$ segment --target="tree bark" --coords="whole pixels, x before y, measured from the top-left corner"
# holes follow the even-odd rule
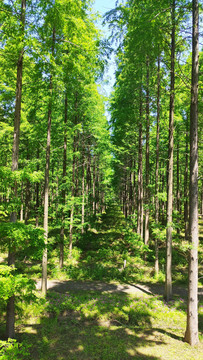
[[[47,132],[47,136],[46,157],[45,178],[44,197],[44,224],[43,222],[44,234],[45,248],[43,252],[42,265],[42,282],[41,286],[43,295],[44,294],[45,296],[47,292],[47,255],[48,233],[48,211],[49,203],[48,205],[49,199],[49,178],[50,162],[50,158],[51,136],[51,129],[52,107],[52,97],[53,89],[52,74],[50,75],[49,94],[48,116]],[[52,43],[52,56],[54,56],[55,34],[55,28],[53,28]]]
[[[23,190],[23,183],[22,181],[21,188],[21,204],[20,217],[20,221],[23,221],[23,208],[24,210],[23,205],[24,198],[23,195],[24,191]]]
[[[140,234],[141,238],[143,238],[143,170],[142,166],[143,150],[143,146],[142,141],[143,143],[142,128],[142,89],[140,85],[140,100],[139,119],[139,146],[138,165],[138,202],[137,200],[138,206],[137,225],[137,233]]]
[[[159,222],[159,200],[158,196],[159,186],[159,148],[160,118],[160,56],[158,56],[157,78],[157,122],[156,143],[156,160],[155,181],[155,219],[157,226]],[[158,246],[159,246],[157,237],[156,235],[155,242],[155,274],[158,274],[159,270],[159,253],[158,255],[159,250]]]
[[[96,215],[96,156],[94,153],[93,158],[93,215]]]
[[[18,60],[17,65],[17,70],[16,93],[15,109],[14,122],[14,134],[13,139],[12,162],[12,172],[18,170],[19,148],[20,131],[21,109],[22,87],[23,63],[24,47],[22,43],[22,47],[20,51]],[[6,324],[6,336],[9,338],[15,338],[15,297],[13,296],[8,299],[7,305]],[[13,243],[12,239],[11,238],[9,242],[8,265],[15,268],[15,247]],[[20,31],[23,37],[24,36],[25,18],[26,4],[26,0],[21,0],[21,20]],[[17,220],[17,211],[13,211],[10,216],[10,221],[15,223]],[[14,197],[17,198],[17,182],[15,182],[14,191]]]
[[[174,103],[175,95],[174,91],[175,79],[175,0],[172,0],[171,10],[172,22],[171,45],[171,70],[170,99],[169,122],[169,144],[168,167],[168,184],[167,182],[168,187],[167,196],[168,194],[167,201],[167,219],[166,242],[166,269],[165,290],[165,297],[168,302],[172,296],[172,233],[173,229],[172,224],[173,199],[173,163],[174,141],[174,134],[173,136],[174,128]]]
[[[76,145],[76,136],[74,136],[73,153],[72,171],[72,178],[71,195],[71,199],[72,205],[71,203],[70,218],[69,236],[69,258],[73,257],[72,256],[73,230],[74,209],[74,205],[75,189],[75,173],[76,161],[75,157]]]
[[[186,152],[185,159],[185,164],[184,183],[184,214],[185,232],[185,239],[188,239],[189,236],[188,221],[189,210],[188,205],[188,135],[189,137],[188,130],[188,116],[187,114],[186,123],[186,141],[185,154]]]
[[[83,144],[82,159],[82,201],[81,218],[81,233],[84,234],[84,230],[85,216],[85,153],[84,142],[83,140]]]
[[[64,226],[65,216],[64,209],[66,198],[66,190],[65,186],[66,182],[67,154],[67,111],[68,105],[67,92],[66,90],[65,98],[64,117],[64,134],[63,153],[63,164],[62,183],[62,194],[61,192],[62,199],[62,203],[63,207],[62,210],[61,225],[60,236],[60,250],[59,261],[59,265],[61,269],[63,268],[64,256],[64,234],[65,224]]]
[[[150,126],[149,109],[149,61],[147,58],[146,68],[147,67],[146,89],[146,176],[145,178],[146,182],[145,187],[146,185],[145,194],[145,232],[144,241],[145,245],[148,245],[149,241],[149,206],[150,202],[149,183],[149,130]]]
[[[181,210],[180,201],[180,171],[179,146],[179,130],[177,125],[177,142],[176,155],[177,153],[176,162],[176,201],[177,219],[177,234],[180,235],[180,208]]]
[[[190,119],[190,182],[189,205],[189,236],[191,247],[189,254],[189,271],[188,294],[187,324],[185,335],[185,341],[193,346],[198,344],[199,340],[198,335],[198,91],[199,53],[199,28],[198,30],[199,21],[198,0],[193,0],[192,4],[193,8],[193,34],[192,41],[193,45],[192,54],[192,77],[191,96]]]

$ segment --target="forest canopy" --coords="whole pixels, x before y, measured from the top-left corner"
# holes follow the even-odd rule
[[[196,0],[144,0],[116,1],[115,7],[105,14],[104,21],[109,27],[109,38],[104,38],[97,27],[98,14],[94,11],[92,1],[86,0],[2,0],[0,6],[0,249],[4,255],[0,269],[0,306],[6,314],[6,338],[15,338],[15,304],[23,288],[25,301],[34,301],[35,281],[40,276],[43,296],[47,295],[47,278],[66,274],[67,278],[101,280],[136,281],[135,257],[145,266],[151,267],[154,280],[165,282],[164,298],[169,302],[173,295],[172,282],[173,270],[183,272],[186,283],[189,263],[189,274],[195,273],[195,278],[190,277],[188,290],[195,307],[188,300],[188,316],[185,340],[192,345],[198,344],[198,311],[197,306],[199,233],[202,234],[203,200],[203,153],[202,140],[203,118],[203,99],[202,5]],[[103,96],[100,86],[105,80],[106,70],[112,51],[116,60],[115,83],[109,100]],[[25,268],[37,265],[37,272],[32,276]],[[190,321],[196,324],[193,330]]]

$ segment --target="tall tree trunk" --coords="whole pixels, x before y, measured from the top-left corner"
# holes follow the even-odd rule
[[[156,143],[156,160],[155,181],[155,219],[157,226],[159,222],[159,200],[158,196],[159,188],[159,148],[160,118],[160,56],[158,56],[157,80],[157,122]],[[155,273],[158,274],[159,270],[159,253],[158,255],[159,250],[158,245],[159,247],[157,235],[155,241]]]
[[[30,186],[30,181],[28,180],[26,180],[25,198],[25,223],[27,226],[29,218],[29,213],[30,199],[31,195]]]
[[[137,203],[137,201],[138,195],[135,193],[137,192],[136,183],[136,170],[135,172],[136,166],[136,161],[134,158],[133,163],[134,170],[133,173],[133,212],[134,218],[135,220],[137,205],[138,207]],[[136,197],[137,195],[137,199]]]
[[[81,230],[82,234],[84,234],[84,230],[85,216],[85,153],[84,142],[83,140],[83,144],[82,159],[82,201],[81,218]]]
[[[180,197],[180,169],[179,152],[179,130],[177,126],[177,145],[176,152],[177,156],[176,161],[176,196],[176,201],[177,219],[177,233],[179,236],[180,232]]]
[[[25,195],[25,225],[29,224],[28,223],[29,217],[30,208],[29,210],[30,204],[31,193],[30,188],[30,182],[27,178],[26,182]],[[29,161],[29,143],[27,139],[27,152],[26,159],[28,163]]]
[[[147,58],[146,68],[147,67],[146,89],[146,182],[145,187],[146,185],[145,194],[145,234],[144,241],[145,245],[148,245],[149,241],[149,206],[150,202],[149,183],[149,130],[150,126],[149,101],[150,101],[149,96],[149,61]]]
[[[21,188],[21,204],[20,217],[20,221],[23,221],[23,203],[24,199],[23,194],[24,193],[23,188],[23,183],[22,181]]]
[[[97,155],[96,172],[96,213],[99,213],[100,207],[101,198],[100,200],[101,193],[100,188],[101,188],[100,177],[100,162],[99,155]]]
[[[74,136],[73,154],[72,171],[72,178],[71,195],[71,202],[70,219],[69,236],[69,258],[73,257],[72,256],[72,252],[73,236],[73,228],[74,210],[74,206],[75,188],[75,179],[76,161],[75,154],[77,145],[76,144],[76,136]]]
[[[61,269],[63,268],[64,256],[64,231],[65,227],[64,223],[65,219],[65,215],[64,211],[66,196],[66,188],[65,186],[66,182],[67,154],[67,113],[68,101],[67,96],[67,92],[66,90],[65,98],[64,117],[64,135],[63,154],[63,165],[62,184],[62,194],[61,192],[62,200],[62,206],[63,204],[61,221],[60,240],[60,250],[59,261],[59,265]]]
[[[198,344],[199,340],[198,335],[198,91],[199,53],[199,31],[198,26],[199,21],[198,0],[193,0],[193,35],[192,39],[193,43],[192,56],[192,77],[191,96],[190,119],[190,183],[189,206],[189,235],[191,246],[189,257],[189,272],[188,295],[187,324],[185,335],[185,341],[193,346]]]
[[[96,215],[96,156],[94,153],[93,158],[93,215]]]
[[[131,216],[133,213],[133,168],[132,170],[133,166],[133,162],[131,157],[130,162],[130,168],[129,183],[130,181],[129,190],[129,215]]]
[[[166,268],[165,291],[165,297],[168,302],[172,296],[172,233],[173,229],[172,224],[173,199],[173,163],[174,141],[174,134],[173,136],[174,128],[174,103],[175,95],[174,91],[175,85],[175,0],[172,0],[171,10],[172,22],[171,45],[171,70],[170,99],[169,122],[169,143],[168,166],[168,181],[167,185],[168,189],[167,194],[167,219],[166,242]]]
[[[19,148],[20,130],[21,108],[22,86],[23,62],[24,47],[22,43],[22,47],[20,51],[18,60],[17,65],[17,70],[16,93],[15,109],[14,122],[14,135],[13,140],[12,161],[12,172],[18,170]],[[14,295],[8,299],[7,305],[6,324],[6,336],[9,338],[15,338],[15,300]],[[15,247],[11,238],[9,241],[8,266],[15,267]],[[26,4],[26,0],[21,0],[21,26],[20,31],[23,37],[24,36],[25,18]],[[17,211],[13,211],[10,216],[10,221],[15,223],[17,220]],[[17,181],[14,187],[14,197],[18,198],[17,197]]]
[[[139,119],[139,146],[138,165],[138,198],[137,202],[138,206],[137,219],[137,233],[140,234],[141,238],[143,238],[143,173],[142,166],[143,150],[143,146],[142,141],[143,143],[142,128],[142,89],[140,85],[140,100]]]
[[[40,226],[39,225],[39,203],[40,205],[39,200],[39,183],[37,183],[36,186],[36,202],[35,207],[36,217],[35,224],[36,222],[36,227]],[[38,159],[37,167],[37,171],[39,171],[39,146],[37,149],[37,161]]]
[[[52,106],[52,95],[53,89],[52,74],[50,75],[49,94],[48,116],[47,136],[46,157],[45,179],[44,198],[44,222],[43,226],[44,230],[44,234],[45,248],[43,252],[42,265],[42,282],[41,286],[43,295],[44,294],[45,296],[47,292],[47,254],[48,232],[48,209],[49,203],[48,205],[49,197],[49,178],[50,162],[50,158],[51,136],[51,128]],[[54,56],[55,34],[55,28],[53,28],[52,43],[52,56]]]
[[[185,161],[185,165],[184,182],[184,214],[185,232],[185,239],[188,239],[189,235],[188,230],[189,232],[188,225],[188,216],[189,212],[188,203],[188,140],[189,136],[188,131],[188,116],[187,114],[186,123],[186,141],[185,154],[186,152]]]
[[[91,177],[91,159],[90,146],[88,143],[88,149],[86,165],[86,200],[88,206],[87,207],[87,215],[90,216],[91,214],[91,210],[90,212],[91,206],[90,196],[91,190],[91,182],[92,184]],[[90,224],[89,222],[89,226],[90,228]]]
[[[201,198],[200,207],[200,211],[202,219],[203,219],[203,181],[202,179],[201,192]]]
[[[124,172],[125,176],[124,174],[124,186],[123,199],[123,203],[124,215],[127,220],[128,214],[128,184],[127,180],[128,182],[127,171],[127,165],[125,165]]]

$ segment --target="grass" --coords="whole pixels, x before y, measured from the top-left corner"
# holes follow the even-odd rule
[[[145,295],[140,297],[124,293],[86,292],[88,291],[61,294],[53,290],[49,292],[46,300],[39,296],[37,301],[26,307],[22,304],[24,317],[17,321],[17,339],[29,348],[29,355],[18,359],[29,360],[110,360],[140,359],[147,360],[151,359],[176,360],[201,360],[203,352],[203,343],[194,348],[183,342],[184,333],[186,324],[186,304],[184,299],[177,298],[167,304],[160,297]],[[202,306],[199,313],[203,314]]]
[[[57,288],[48,291],[47,299],[42,298],[40,293],[36,292],[37,300],[28,305],[21,303],[17,304],[16,332],[18,341],[23,345],[19,348],[17,344],[11,345],[11,351],[9,355],[3,355],[2,360],[122,360],[130,359],[159,360],[203,360],[203,303],[199,303],[199,317],[200,343],[198,347],[192,348],[183,341],[186,324],[186,297],[175,296],[173,301],[166,304],[161,296],[141,295],[132,295],[125,293],[113,293],[93,291],[74,291],[59,293]],[[72,259],[68,259],[68,253],[65,253],[65,260],[64,269],[60,270],[58,264],[58,251],[56,247],[50,248],[48,273],[50,278],[64,280],[97,280],[111,282],[142,284],[153,284],[160,287],[164,282],[164,267],[165,249],[160,248],[160,272],[158,277],[154,276],[154,267],[153,252],[148,252],[148,261],[143,261],[143,242],[127,228],[122,214],[114,212],[102,216],[86,234],[75,242]],[[181,285],[185,290],[187,277],[187,263],[185,254],[176,247],[174,252],[173,277],[173,282]],[[29,277],[37,279],[41,277],[41,261],[36,263],[19,261],[16,264],[20,272],[25,273]],[[5,331],[5,326],[0,326],[0,339]],[[2,324],[6,324],[3,313],[0,318]],[[126,269],[123,268],[124,260],[127,261]],[[13,355],[12,347],[15,347],[15,354]],[[1,342],[0,344],[0,359],[1,357]]]

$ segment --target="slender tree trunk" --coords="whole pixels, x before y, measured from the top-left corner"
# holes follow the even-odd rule
[[[96,215],[96,156],[94,153],[93,160],[93,215]]]
[[[189,138],[188,129],[188,117],[187,115],[186,122],[186,143],[185,154],[186,152],[185,159],[185,165],[184,182],[184,214],[185,232],[185,239],[188,239],[189,235],[188,230],[189,232],[188,225],[188,216],[189,212],[188,203],[188,136]]]
[[[157,79],[157,123],[156,144],[156,161],[155,182],[155,219],[157,226],[159,222],[159,200],[158,196],[159,186],[159,143],[160,123],[160,56],[158,56],[158,60]],[[158,245],[159,247],[157,235],[155,241],[155,273],[158,274],[159,270],[159,256],[158,252],[159,250]]]
[[[48,232],[48,211],[49,203],[48,205],[49,197],[49,178],[50,162],[50,158],[51,136],[51,128],[52,106],[52,97],[53,87],[52,78],[52,74],[50,75],[49,96],[48,117],[47,136],[46,157],[45,179],[44,196],[44,222],[43,226],[44,230],[44,234],[45,248],[43,252],[42,265],[42,286],[41,284],[42,292],[45,296],[47,292],[47,254]],[[52,56],[54,56],[55,34],[55,28],[53,28],[52,45]]]
[[[91,208],[90,194],[91,192],[91,158],[90,147],[88,144],[88,150],[86,166],[86,196],[87,202],[86,200],[88,206],[87,207],[88,210],[87,211],[88,216],[92,215],[91,214],[90,210]],[[90,222],[89,224],[89,229],[90,227]]]
[[[169,122],[169,144],[168,167],[168,183],[167,212],[167,219],[166,242],[166,268],[165,291],[165,297],[168,302],[171,299],[172,295],[172,233],[173,229],[172,224],[173,218],[172,220],[173,202],[173,163],[174,141],[174,134],[173,136],[174,128],[174,103],[175,95],[174,90],[175,86],[175,0],[172,0],[172,5],[171,9],[172,17],[172,22],[171,45],[171,74],[170,95],[170,99]]]
[[[74,210],[74,206],[75,188],[75,173],[76,161],[75,157],[76,145],[76,136],[74,136],[73,156],[72,171],[72,182],[71,193],[72,197],[71,199],[72,205],[71,203],[70,220],[69,237],[69,256],[71,259],[72,255],[72,251],[73,235],[73,228]]]
[[[46,157],[45,180],[44,203],[44,221],[43,225],[44,229],[45,248],[43,252],[42,265],[42,292],[45,296],[46,295],[47,291],[47,253],[48,233],[48,214],[49,186],[49,180],[50,160],[50,156],[51,136],[51,116],[52,110],[51,103],[49,104],[48,117],[47,140]],[[52,92],[52,78],[50,81],[50,92]]]
[[[201,216],[203,220],[203,181],[202,179],[201,193],[201,201],[200,206]]]
[[[137,190],[136,185],[136,161],[134,158],[133,163],[134,168],[133,175],[133,210],[134,220],[136,215],[136,210],[138,206],[136,199],[136,195],[138,199],[138,195],[136,194]]]
[[[124,177],[124,185],[123,200],[123,205],[125,218],[127,219],[128,215],[128,191],[127,176],[127,166],[125,166],[124,173],[125,174]]]
[[[138,205],[137,224],[137,233],[140,234],[141,238],[143,238],[143,175],[142,164],[143,152],[143,148],[142,141],[143,143],[142,128],[142,89],[140,85],[140,100],[139,119],[139,146],[138,165],[138,202],[137,200]]]
[[[36,217],[35,224],[36,222],[36,227],[40,226],[39,225],[39,203],[40,205],[39,198],[39,183],[37,183],[36,186],[36,202],[35,207]],[[39,171],[39,148],[38,146],[37,153],[37,158],[38,162],[37,165],[37,171]]]
[[[13,140],[12,161],[12,172],[18,170],[19,148],[20,130],[21,108],[22,86],[23,61],[24,48],[22,44],[17,64],[17,70],[16,93],[15,109],[14,122],[14,133]],[[14,295],[8,299],[7,305],[6,326],[6,336],[9,338],[15,338],[15,300]],[[15,268],[15,247],[13,243],[12,239],[11,238],[9,242],[8,265]],[[25,18],[26,4],[26,0],[22,0],[21,3],[21,28],[20,28],[22,36],[24,36]],[[10,221],[15,223],[17,220],[17,211],[13,211],[10,216]],[[17,198],[17,183],[16,181],[14,191],[14,197]]]
[[[21,204],[20,217],[20,221],[23,221],[23,203],[24,199],[23,194],[24,193],[23,188],[23,183],[22,181],[21,188]]]
[[[81,212],[82,210],[81,223],[82,226],[81,229],[82,234],[84,234],[84,230],[85,216],[85,155],[84,151],[85,151],[84,147],[84,143],[83,141],[83,145],[82,160],[82,207]]]
[[[129,215],[131,216],[133,213],[133,178],[132,163],[132,158],[131,161],[131,167],[129,179],[130,184],[129,187]]]
[[[193,31],[192,70],[191,102],[190,113],[190,183],[189,206],[189,234],[190,242],[192,246],[189,255],[189,272],[188,295],[187,324],[185,335],[185,341],[193,346],[198,344],[199,340],[198,335],[198,93],[199,51],[199,31],[198,26],[199,21],[198,0],[193,0]]]
[[[148,245],[149,241],[149,207],[150,201],[149,182],[149,130],[150,126],[149,111],[149,66],[149,61],[147,58],[147,64],[146,62],[147,70],[146,89],[146,177],[145,204],[145,234],[144,241],[145,245]]]
[[[25,195],[25,225],[29,224],[28,223],[29,217],[30,208],[29,210],[30,204],[31,193],[30,188],[30,182],[27,178],[26,182]],[[26,157],[28,163],[29,161],[29,144],[27,139],[27,155]]]
[[[177,226],[178,224],[177,231],[178,236],[180,233],[180,169],[179,152],[179,130],[177,127],[177,145],[176,152],[177,156],[176,161],[176,174],[177,180],[176,178],[177,183],[176,184],[176,202],[177,216]]]
[[[97,156],[96,169],[96,213],[99,213],[100,203],[100,173],[99,169],[100,171],[99,159],[99,155]]]
[[[25,198],[25,222],[26,226],[28,223],[29,217],[29,213],[30,197],[31,197],[30,184],[29,180],[26,180]]]
[[[63,154],[63,165],[62,184],[62,194],[61,192],[62,200],[62,204],[63,204],[61,221],[60,240],[60,250],[59,261],[59,265],[61,269],[63,268],[64,256],[64,234],[65,224],[64,226],[65,216],[64,209],[66,197],[66,188],[65,186],[66,182],[67,154],[67,113],[68,103],[67,96],[67,92],[66,90],[65,99],[64,118],[64,135]]]

